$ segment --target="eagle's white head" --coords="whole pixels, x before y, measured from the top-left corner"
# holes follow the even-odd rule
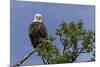
[[[34,19],[33,23],[34,22],[42,22],[42,15],[38,13],[39,14],[35,14]]]

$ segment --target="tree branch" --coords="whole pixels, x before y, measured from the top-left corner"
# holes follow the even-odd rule
[[[65,46],[63,49],[63,56],[65,52]]]
[[[46,64],[46,63],[43,57],[42,56],[43,63]]]
[[[88,53],[84,51],[85,52],[81,52],[82,53]],[[77,53],[81,53],[79,52],[77,52]]]
[[[29,54],[25,55],[21,60],[16,63],[13,67],[18,67],[19,66],[32,55],[35,51],[36,50],[32,50]]]
[[[71,48],[72,44],[69,45],[71,46],[64,48],[67,49]]]
[[[63,41],[62,40],[62,36],[60,36],[60,40],[62,45],[64,45]],[[63,49],[63,55],[65,51],[65,45]]]
[[[76,57],[78,57],[82,52],[84,48],[83,47],[80,51],[80,53],[79,51]]]

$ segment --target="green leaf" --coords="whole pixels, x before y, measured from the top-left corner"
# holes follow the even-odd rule
[[[61,29],[56,29],[56,35],[61,36],[62,34]]]

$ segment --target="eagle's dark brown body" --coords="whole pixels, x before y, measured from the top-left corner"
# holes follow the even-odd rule
[[[32,22],[32,24],[30,24],[29,31],[29,36],[33,47],[36,48],[39,44],[39,39],[42,38],[47,38],[48,36],[47,31],[45,25],[41,22]]]

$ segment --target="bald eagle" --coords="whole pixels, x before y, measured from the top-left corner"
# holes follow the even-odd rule
[[[29,30],[29,37],[31,41],[33,48],[36,48],[39,44],[39,39],[42,38],[47,39],[48,36],[46,28],[43,22],[42,21],[42,15],[40,14],[35,14],[35,16],[33,21],[30,25],[29,28],[28,32]]]

